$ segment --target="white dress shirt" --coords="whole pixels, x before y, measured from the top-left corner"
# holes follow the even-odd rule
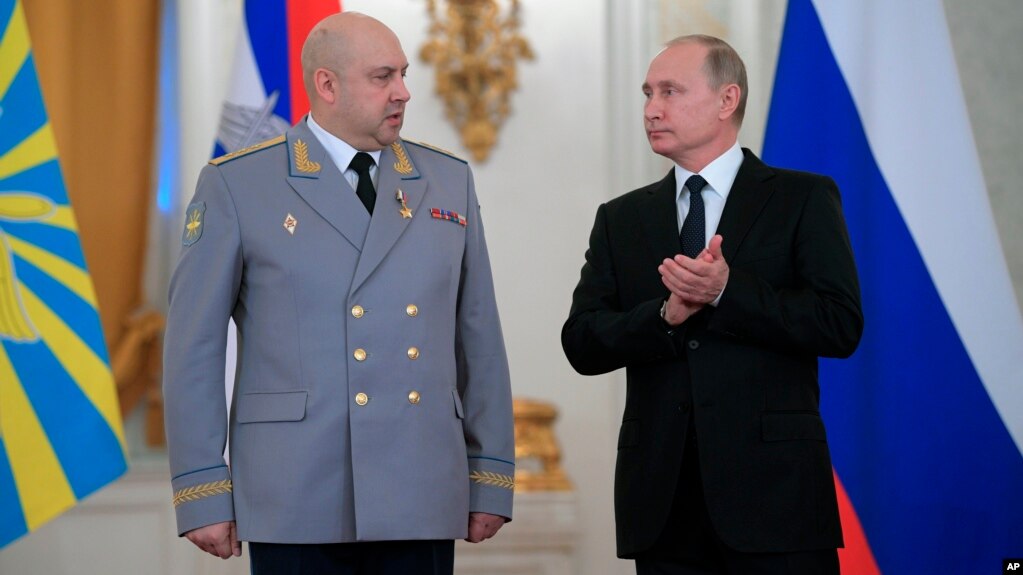
[[[699,174],[709,183],[702,191],[705,208],[705,241],[709,243],[710,238],[715,234],[728,196],[744,157],[738,141],[731,148],[710,163]],[[688,190],[684,188],[685,183],[694,173],[676,164],[674,168],[676,180],[676,200],[678,215],[678,228],[680,232],[689,208],[690,200]]]
[[[311,113],[307,116],[307,123],[315,137],[319,141],[344,177],[349,182],[353,189],[357,189],[359,175],[348,166],[359,151],[346,142],[328,132],[318,124],[317,125]],[[374,159],[374,164],[370,169],[370,174],[376,190],[377,185],[380,159],[382,150],[366,152]]]
[[[744,158],[740,145],[737,141],[724,153],[710,163],[698,174],[708,181],[701,194],[704,201],[705,211],[705,247],[716,232],[727,198]],[[684,187],[686,180],[695,173],[675,164],[677,220],[679,232],[688,213],[690,202],[689,190]],[[710,305],[716,306],[720,300],[724,289]]]

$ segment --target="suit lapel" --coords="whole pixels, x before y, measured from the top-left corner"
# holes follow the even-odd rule
[[[353,290],[357,289],[372,273],[380,264],[415,217],[429,217],[429,214],[420,214],[419,209],[427,189],[427,183],[411,160],[407,153],[407,148],[403,146],[400,140],[383,150],[380,161],[376,203],[366,239],[355,273],[352,286]],[[413,218],[404,218],[400,211],[402,206],[396,195],[399,189],[403,192],[406,204],[413,214]]]
[[[723,211],[716,233],[723,237],[722,251],[726,262],[731,261],[750,228],[756,220],[773,193],[773,188],[765,182],[773,176],[773,171],[750,151],[744,149],[745,158],[737,174]]]
[[[659,262],[664,259],[672,257],[680,252],[676,192],[676,181],[673,169],[659,184],[653,185],[637,204],[638,221],[643,230],[650,248]]]
[[[290,165],[288,183],[308,204],[358,250],[362,250],[370,222],[370,217],[350,185],[303,120],[289,130],[287,137],[289,161]]]

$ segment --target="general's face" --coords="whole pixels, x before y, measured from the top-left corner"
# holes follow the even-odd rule
[[[381,26],[364,32],[354,39],[351,52],[340,65],[338,72],[339,91],[336,105],[337,123],[343,139],[357,149],[367,151],[377,150],[388,146],[397,140],[402,126],[406,104],[411,97],[404,83],[408,62],[398,40],[391,31]]]
[[[665,48],[651,63],[643,87],[646,98],[644,109],[644,123],[649,142],[654,152],[667,157],[680,164],[688,157],[699,154],[700,150],[712,144],[721,133],[723,123],[718,120],[721,107],[721,93],[710,88],[707,78],[702,69],[708,49],[696,43],[684,43]]]

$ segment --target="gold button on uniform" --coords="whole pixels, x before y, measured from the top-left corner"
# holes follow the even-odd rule
[[[356,318],[361,318],[364,314],[364,308],[359,305],[354,305],[351,310],[352,315]]]
[[[413,317],[417,316],[418,312],[418,307],[414,304],[409,304],[406,308],[406,312],[408,316]]]
[[[360,362],[366,360],[367,354],[365,350],[361,348],[357,348],[354,352],[353,355],[356,360]]]
[[[369,398],[368,398],[367,394],[361,392],[355,395],[355,402],[360,406],[365,406],[368,402]]]
[[[414,405],[419,403],[421,398],[419,392],[412,390],[408,395],[408,401]]]
[[[417,359],[419,356],[419,351],[417,347],[410,347],[407,352],[408,357],[413,360]]]

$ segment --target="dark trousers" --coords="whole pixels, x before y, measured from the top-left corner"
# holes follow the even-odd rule
[[[251,575],[452,575],[454,559],[454,540],[428,540],[424,541],[392,541],[326,544],[295,544],[249,543]]]
[[[699,458],[694,426],[690,424],[687,434],[684,455],[671,512],[664,529],[654,547],[636,557],[636,575],[708,575],[713,574],[760,575],[839,575],[838,551],[833,549],[780,553],[743,553],[731,549],[720,540],[708,514],[699,467]]]

